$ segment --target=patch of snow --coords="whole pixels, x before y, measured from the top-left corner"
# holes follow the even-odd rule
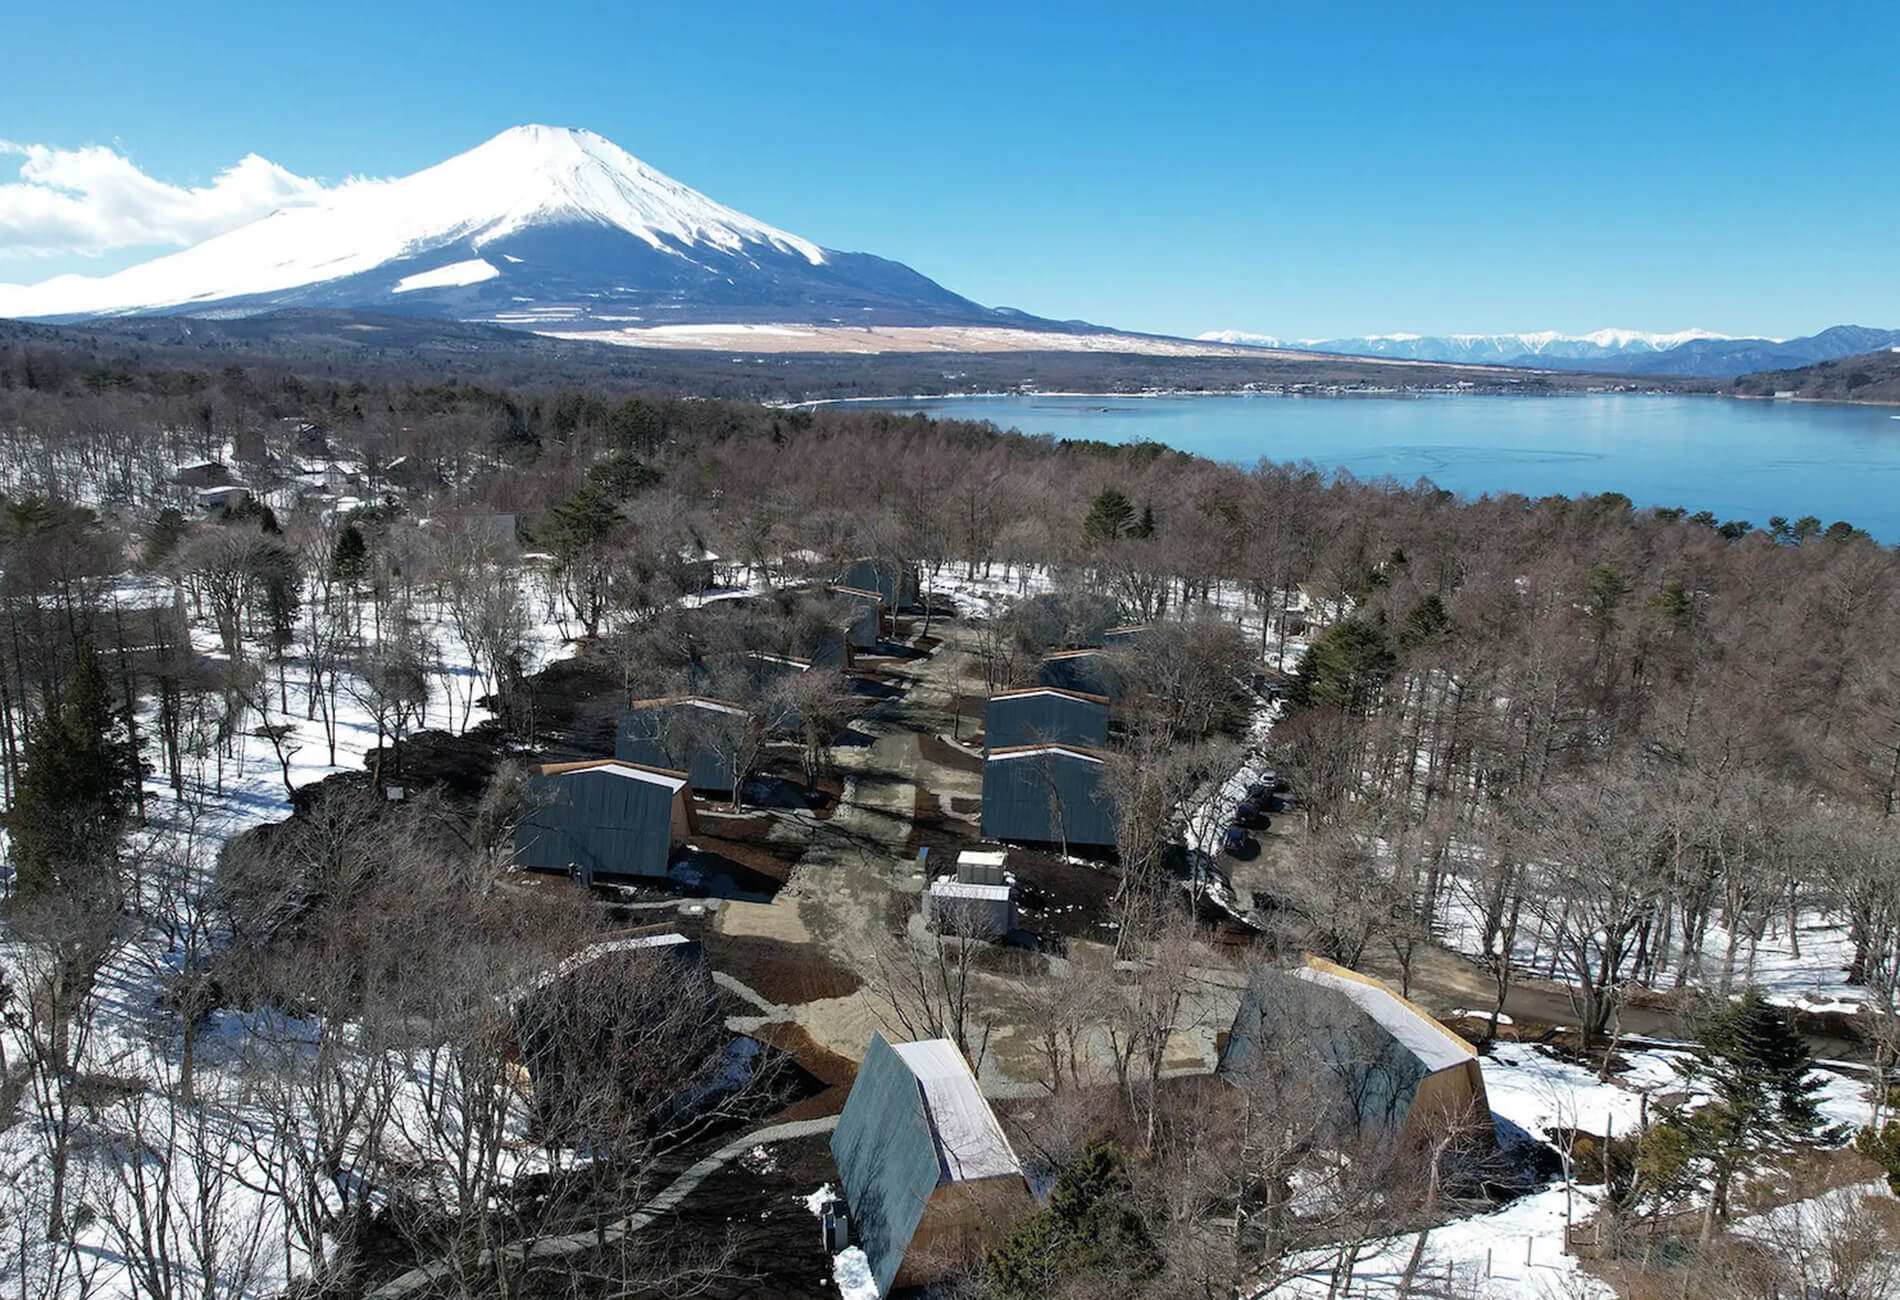
[[[833,1277],[843,1300],[879,1300],[879,1293],[866,1255],[860,1247],[850,1246],[833,1257]]]
[[[498,269],[484,259],[475,258],[446,265],[436,269],[407,276],[398,281],[391,292],[399,294],[424,289],[472,285],[497,277],[500,273]]]

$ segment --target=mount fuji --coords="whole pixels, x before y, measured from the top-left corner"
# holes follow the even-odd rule
[[[345,309],[506,325],[554,333],[608,333],[715,321],[752,329],[767,324],[994,327],[1059,331],[1073,328],[969,301],[900,263],[868,254],[833,251],[738,212],[655,170],[596,133],[566,128],[522,125],[467,152],[398,180],[345,182],[307,206],[285,208],[193,247],[101,277],[67,275],[32,285],[0,285],[0,316],[51,321],[134,315],[245,316],[286,309]]]

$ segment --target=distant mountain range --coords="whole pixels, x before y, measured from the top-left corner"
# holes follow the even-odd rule
[[[868,254],[834,251],[738,212],[653,169],[596,133],[565,128],[523,126],[506,131],[477,148],[398,180],[346,182],[311,205],[291,207],[187,249],[101,277],[64,276],[34,285],[0,285],[0,317],[54,321],[129,315],[241,316],[283,309],[344,309],[508,325],[540,331],[609,330],[706,322],[888,326],[947,325],[1061,331],[1072,327],[974,303],[898,262]]]
[[[1667,334],[1608,328],[1579,336],[1552,332],[1434,336],[1395,334],[1355,338],[1287,340],[1235,331],[1213,331],[1198,336],[1205,341],[1277,349],[1297,349],[1333,354],[1629,374],[1726,378],[1758,371],[1794,368],[1900,345],[1900,331],[1843,325],[1807,337],[1790,339],[1737,338],[1694,329]]]

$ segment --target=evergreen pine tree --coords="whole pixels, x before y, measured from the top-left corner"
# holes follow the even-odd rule
[[[1681,1135],[1685,1157],[1700,1169],[1713,1189],[1704,1219],[1704,1238],[1710,1236],[1716,1217],[1727,1217],[1734,1178],[1758,1159],[1802,1143],[1841,1141],[1845,1132],[1825,1126],[1816,1095],[1823,1085],[1814,1075],[1810,1050],[1785,1011],[1769,1002],[1759,989],[1752,986],[1707,1018],[1688,1057],[1677,1063],[1677,1072],[1712,1095],[1703,1106],[1678,1111],[1667,1123]]]
[[[146,564],[155,567],[162,564],[171,557],[188,531],[186,522],[182,513],[174,507],[165,507],[160,513],[153,526],[147,542],[144,558]]]
[[[334,579],[347,585],[359,583],[367,574],[369,563],[367,544],[360,529],[354,523],[345,525],[332,547],[331,568]]]
[[[1029,1300],[1049,1294],[1058,1284],[1093,1274],[1099,1281],[1116,1274],[1132,1277],[1147,1276],[1158,1266],[1158,1253],[1145,1225],[1130,1204],[1132,1188],[1118,1153],[1107,1143],[1095,1142],[1059,1177],[1051,1193],[1049,1208],[1025,1221],[986,1257],[986,1271],[994,1295],[1012,1300]]]
[[[1295,709],[1335,706],[1357,715],[1369,715],[1378,702],[1381,689],[1398,663],[1382,621],[1354,617],[1339,621],[1314,640],[1297,665],[1288,689],[1288,700]]]
[[[1094,542],[1107,542],[1117,540],[1129,532],[1135,521],[1135,511],[1125,494],[1114,488],[1106,488],[1096,496],[1084,521],[1083,530],[1085,539]]]
[[[58,708],[31,731],[24,752],[24,770],[6,820],[19,889],[28,894],[57,886],[81,896],[109,884],[118,846],[135,799],[141,767],[97,653],[89,640],[79,643],[75,667]]]
[[[1896,1196],[1900,1196],[1900,1119],[1889,1119],[1879,1125],[1870,1122],[1857,1133],[1855,1144],[1857,1150],[1880,1166],[1890,1189]]]

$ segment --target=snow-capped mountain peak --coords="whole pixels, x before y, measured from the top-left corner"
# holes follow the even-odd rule
[[[507,130],[467,152],[398,179],[350,179],[195,246],[106,276],[61,276],[36,285],[0,285],[0,317],[54,318],[125,313],[252,312],[279,307],[346,307],[535,325],[579,321],[650,321],[647,310],[665,308],[664,320],[842,320],[865,324],[946,318],[987,323],[993,314],[896,263],[865,254],[837,253],[710,199],[591,131],[529,124]]]
[[[598,134],[582,129],[527,125],[509,129],[476,148],[396,183],[430,196],[440,212],[461,214],[477,248],[531,225],[560,220],[582,220],[619,228],[666,252],[698,245],[738,251],[748,243],[766,243],[820,266],[827,259],[823,248],[714,201],[648,165]]]

